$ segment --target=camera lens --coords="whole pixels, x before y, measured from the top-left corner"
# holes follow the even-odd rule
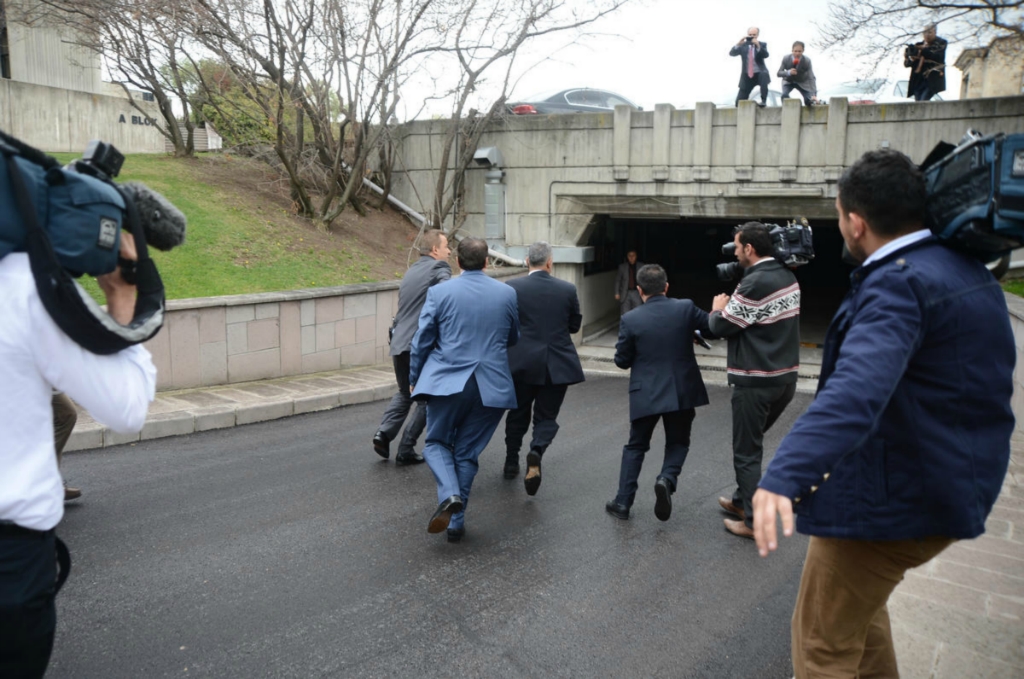
[[[734,255],[736,247],[734,242],[723,244],[722,249],[722,254],[725,255],[730,256]]]
[[[733,281],[738,280],[742,277],[744,269],[738,262],[730,262],[732,263],[718,264],[716,267],[716,273],[720,281]]]

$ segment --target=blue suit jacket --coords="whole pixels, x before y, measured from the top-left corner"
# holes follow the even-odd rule
[[[631,368],[629,389],[631,421],[647,416],[703,406],[710,403],[693,350],[694,331],[701,330],[703,334],[710,336],[709,315],[687,299],[673,299],[659,295],[650,298],[641,306],[622,316],[614,361],[617,366],[624,369]]]
[[[420,315],[418,330],[412,341],[410,353],[410,384],[415,385],[414,396],[442,396],[460,393],[471,375],[475,374],[484,406],[509,409],[516,407],[515,392],[509,366],[507,348],[519,340],[519,319],[516,293],[512,288],[489,277],[482,271],[466,271],[444,285],[431,287]]]
[[[898,540],[940,536],[971,539],[984,531],[985,520],[1001,488],[1008,464],[1014,420],[1011,405],[1016,350],[1003,290],[982,264],[929,238],[853,271],[851,288],[827,333],[817,397],[783,440],[760,483],[762,488],[797,500],[798,531],[817,536],[870,540]]]

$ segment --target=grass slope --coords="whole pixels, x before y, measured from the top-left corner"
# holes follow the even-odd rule
[[[398,228],[397,242],[371,244],[316,232],[312,225],[290,214],[287,198],[271,192],[264,168],[249,159],[211,155],[194,159],[178,159],[163,155],[141,154],[127,156],[119,180],[139,180],[166,197],[188,217],[186,244],[169,252],[151,251],[164,280],[168,299],[189,298],[339,285],[400,277],[405,268],[407,242],[411,242],[410,227],[392,212],[388,224],[366,224],[367,228]],[[80,282],[99,300],[103,299],[94,279],[83,277]],[[64,164],[78,157],[73,154],[54,154]],[[345,218],[357,221],[357,214]]]

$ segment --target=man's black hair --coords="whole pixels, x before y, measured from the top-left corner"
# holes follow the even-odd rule
[[[648,264],[641,267],[636,273],[636,283],[646,296],[650,296],[664,293],[667,282],[667,275],[664,269],[660,265],[654,264]]]
[[[486,263],[488,250],[488,246],[485,240],[472,237],[468,237],[459,242],[457,250],[457,257],[460,268],[465,271],[471,271],[482,270]]]
[[[921,228],[924,222],[927,192],[923,175],[916,165],[905,154],[892,150],[884,149],[867,152],[843,173],[838,182],[839,205],[844,214],[856,213],[862,217],[877,235],[890,238],[902,235]]]
[[[741,245],[751,245],[756,253],[759,257],[765,257],[772,256],[774,251],[771,238],[768,227],[759,222],[751,221],[738,226],[735,232],[739,234],[739,240]]]

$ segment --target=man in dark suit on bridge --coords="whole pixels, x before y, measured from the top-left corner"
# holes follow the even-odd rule
[[[607,512],[620,519],[628,519],[638,485],[637,481],[657,421],[662,419],[666,438],[664,463],[655,485],[655,516],[665,522],[671,515],[671,496],[675,491],[678,477],[689,450],[691,429],[697,407],[708,404],[709,400],[694,353],[692,339],[696,330],[710,337],[709,315],[687,299],[671,299],[666,296],[668,285],[665,271],[660,265],[645,265],[637,274],[637,281],[644,304],[622,317],[614,361],[619,368],[631,370],[629,386],[631,428],[629,441],[623,449],[618,494],[606,506]]]
[[[458,244],[458,261],[463,274],[447,283],[430,288],[419,321],[419,328],[411,344],[410,374],[415,399],[427,398],[427,435],[423,454],[436,479],[439,505],[428,523],[428,533],[439,533],[447,529],[449,542],[458,542],[464,534],[464,511],[478,467],[478,457],[490,440],[505,410],[516,407],[513,381],[509,369],[507,347],[517,343],[519,336],[519,318],[515,291],[484,274],[488,252],[487,242],[476,238],[466,238]]]
[[[420,239],[420,258],[408,269],[399,287],[398,309],[393,321],[390,347],[398,388],[387,408],[372,441],[375,452],[386,460],[390,455],[390,443],[398,434],[412,406],[409,376],[411,342],[418,328],[419,317],[429,290],[433,285],[451,279],[451,270],[448,260],[450,253],[446,236],[439,230],[433,229],[425,232]],[[421,402],[416,408],[411,421],[405,428],[395,460],[397,465],[422,463],[425,459],[415,451],[414,447],[426,424],[426,406]]]
[[[769,56],[766,43],[759,41],[759,28],[750,26],[746,36],[733,46],[729,52],[730,56],[740,56],[742,60],[741,73],[736,101],[736,105],[748,98],[754,87],[760,87],[760,108],[766,105],[770,80],[770,73],[765,61]]]
[[[508,284],[515,290],[517,295],[521,333],[519,342],[509,349],[509,364],[515,384],[517,407],[509,412],[506,419],[506,458],[503,475],[509,480],[519,473],[519,451],[530,424],[532,410],[533,436],[527,456],[527,472],[524,482],[528,495],[535,495],[541,483],[541,459],[559,429],[557,418],[569,385],[584,381],[584,375],[571,335],[580,330],[582,320],[576,286],[551,276],[553,263],[551,246],[545,242],[536,242],[529,247],[527,259],[530,270],[527,276],[511,280]]]

